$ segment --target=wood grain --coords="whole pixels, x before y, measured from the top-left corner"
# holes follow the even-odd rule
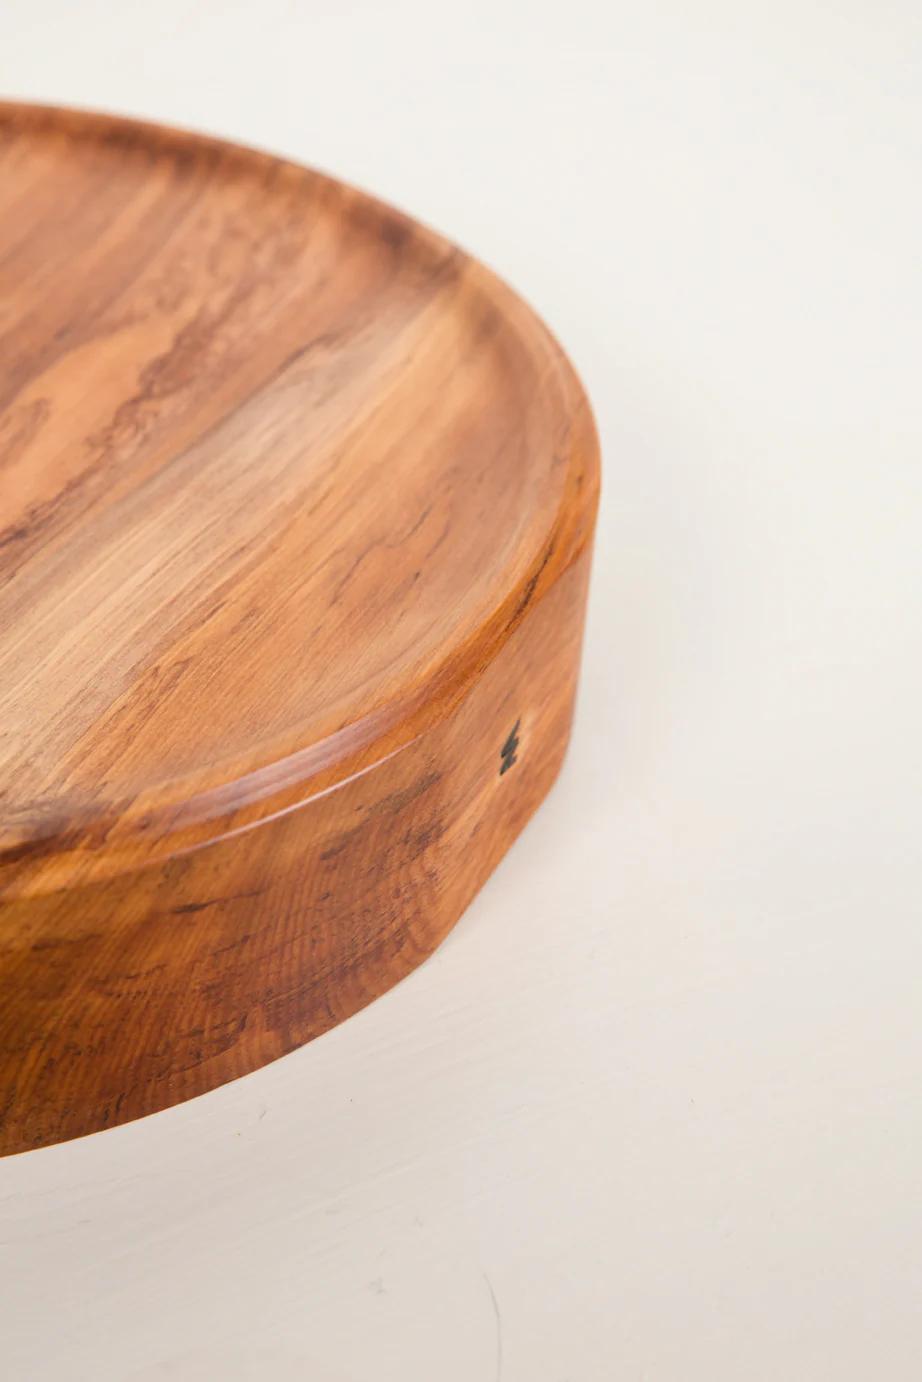
[[[574,694],[598,485],[597,441],[583,390],[555,342],[529,309],[480,264],[399,213],[321,174],[218,141],[103,116],[0,105],[0,1152],[14,1152],[101,1129],[199,1094],[287,1052],[346,1017],[404,976],[440,942],[549,788],[564,754]]]

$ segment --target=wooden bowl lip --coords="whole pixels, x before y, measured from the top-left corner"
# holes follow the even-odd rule
[[[0,816],[0,899],[43,895],[126,873],[190,851],[285,815],[379,765],[446,718],[518,625],[526,611],[583,552],[592,540],[600,486],[600,448],[594,416],[584,386],[559,342],[534,309],[488,267],[430,227],[378,197],[320,169],[250,145],[174,125],[77,106],[0,99],[0,128],[67,124],[91,135],[118,136],[175,147],[211,148],[257,166],[286,167],[331,185],[382,218],[410,222],[417,237],[439,252],[454,252],[473,290],[499,308],[510,331],[526,346],[541,349],[551,367],[546,386],[555,388],[561,418],[568,422],[566,464],[559,505],[523,580],[502,593],[498,605],[466,645],[452,649],[424,682],[324,739],[306,743],[255,770],[240,772],[201,789],[178,777],[126,807],[102,801],[81,818],[68,806],[67,815],[4,844]]]

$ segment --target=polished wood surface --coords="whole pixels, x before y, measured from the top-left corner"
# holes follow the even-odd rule
[[[564,752],[574,694],[598,482],[596,437],[583,391],[557,345],[528,308],[482,266],[403,215],[319,173],[214,140],[107,117],[0,105],[0,1151],[13,1152],[101,1129],[193,1096],[279,1056],[340,1021],[405,975],[438,944],[548,790]]]

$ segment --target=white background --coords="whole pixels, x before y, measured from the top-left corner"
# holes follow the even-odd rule
[[[358,1017],[277,1065],[190,1104],[109,1133],[0,1162],[0,1375],[5,1379],[266,1379],[272,1382],[820,1382],[916,1382],[922,1373],[922,940],[918,885],[920,497],[922,286],[922,10],[907,0],[626,0],[415,2],[1,0],[0,83],[8,94],[119,110],[206,129],[318,164],[405,207],[492,264],[540,309],[573,356],[598,410],[606,471],[581,699],[571,757],[552,796],[435,959]]]

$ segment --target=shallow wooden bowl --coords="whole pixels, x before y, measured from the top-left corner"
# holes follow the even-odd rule
[[[583,391],[558,346],[529,309],[481,265],[396,211],[313,171],[225,143],[124,120],[21,106],[0,106],[0,1151],[15,1152],[101,1129],[187,1099],[272,1060],[341,1021],[405,975],[438,945],[548,790],[564,754],[574,695],[598,481],[597,442]]]

